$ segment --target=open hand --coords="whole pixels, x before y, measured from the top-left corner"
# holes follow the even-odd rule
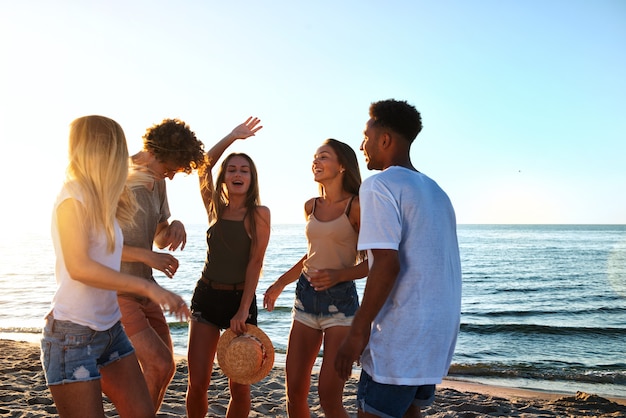
[[[273,311],[277,299],[281,293],[283,289],[275,283],[268,288],[264,294],[264,298],[263,305],[269,312]]]
[[[336,356],[334,367],[341,379],[348,380],[352,373],[352,368],[354,363],[359,364],[360,357],[368,342],[370,334],[369,329],[364,332],[359,332],[353,327],[340,346]]]
[[[170,291],[165,289],[154,282],[151,282],[150,292],[149,294],[150,299],[161,306],[163,310],[175,316],[180,321],[187,321],[190,317],[190,310],[182,297]]]
[[[231,135],[236,139],[245,139],[251,136],[254,136],[256,132],[260,130],[264,126],[258,126],[261,121],[255,117],[249,117],[245,122],[239,125],[232,130]]]
[[[170,254],[151,251],[149,266],[162,272],[169,278],[172,278],[176,272],[179,266],[179,261],[175,257]]]

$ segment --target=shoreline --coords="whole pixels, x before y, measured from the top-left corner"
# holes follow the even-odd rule
[[[579,393],[586,393],[579,390],[575,393],[523,388],[508,386],[503,386],[483,383],[466,379],[462,377],[446,377],[443,381],[437,388],[446,388],[466,392],[479,393],[484,395],[505,397],[509,398],[511,397],[523,399],[536,399],[548,401],[553,401],[561,398],[565,398],[575,396]],[[591,396],[596,396],[617,404],[626,406],[626,397],[608,397],[603,395],[591,394],[587,394]]]
[[[578,392],[583,390],[574,390],[570,391],[523,387],[518,385],[508,384],[505,380],[501,380],[502,384],[491,382],[486,382],[482,379],[478,377],[469,377],[461,375],[449,375],[444,378],[442,383],[437,385],[437,389],[442,388],[449,388],[461,391],[469,391],[493,396],[504,394],[526,399],[535,398],[546,400],[553,400],[561,397],[574,396]],[[14,332],[0,332],[0,341],[5,340],[27,342],[36,345],[39,350],[39,342],[40,334]],[[603,393],[595,393],[593,394],[622,405],[626,405],[626,394],[622,397]],[[285,354],[281,353],[276,353],[274,365],[274,369],[284,370],[285,364]],[[186,355],[174,353],[174,358],[176,362],[186,361]],[[319,373],[319,362],[322,359],[318,359],[313,368],[313,374]],[[352,375],[354,379],[358,380],[360,374],[359,370],[355,370]],[[539,381],[537,386],[542,386]],[[626,393],[626,386],[624,389]]]
[[[434,404],[423,410],[424,416],[441,417],[454,416],[466,411],[478,416],[580,416],[613,417],[626,415],[626,398],[607,398],[583,392],[572,394],[488,385],[454,377],[447,378],[438,386]],[[35,342],[7,339],[5,334],[0,333],[0,348],[3,354],[0,360],[0,418],[20,416],[27,411],[30,417],[56,417],[56,410],[43,376],[39,359],[39,347]],[[252,395],[252,408],[250,417],[285,416],[284,366],[277,362],[267,378],[256,384],[251,385]],[[185,415],[185,395],[187,379],[187,365],[185,356],[176,355],[176,373],[169,387],[158,417],[180,417]],[[212,376],[211,386],[208,392],[210,403],[208,417],[224,416],[229,398],[227,380],[217,367]],[[344,393],[344,404],[350,416],[356,416],[356,389],[358,377],[356,373],[347,381]],[[312,416],[323,416],[317,395],[317,372],[312,374],[311,392],[309,398]],[[114,406],[105,400],[106,417],[117,417]]]

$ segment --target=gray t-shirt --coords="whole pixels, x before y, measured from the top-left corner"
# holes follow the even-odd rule
[[[132,189],[135,195],[139,208],[134,217],[135,225],[131,227],[124,227],[123,232],[125,245],[152,250],[156,231],[157,225],[167,220],[170,216],[170,212],[167,197],[165,180],[155,180],[153,190],[150,190],[143,186],[137,186]],[[125,273],[130,274],[148,279],[152,279],[152,269],[148,265],[138,262],[122,262],[121,267],[121,271]]]

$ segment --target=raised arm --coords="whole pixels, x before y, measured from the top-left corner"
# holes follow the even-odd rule
[[[227,135],[219,141],[207,152],[208,160],[208,166],[212,167],[219,159],[228,147],[237,139],[246,139],[255,135],[256,132],[262,128],[262,126],[258,126],[261,121],[255,117],[249,117],[245,122],[237,126]]]
[[[259,125],[261,121],[255,117],[249,117],[245,122],[237,126],[228,134],[207,151],[207,164],[199,174],[200,189],[204,205],[208,214],[212,198],[213,186],[212,170],[217,162],[229,146],[238,139],[246,139],[252,136],[263,127]]]

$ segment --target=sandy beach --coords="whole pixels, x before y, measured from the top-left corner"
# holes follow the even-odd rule
[[[626,416],[626,399],[608,399],[585,393],[561,394],[497,387],[455,380],[446,380],[438,388],[435,403],[423,411],[426,417],[485,417],[489,416],[528,417],[622,417]],[[39,359],[39,345],[27,342],[2,339],[0,345],[0,417],[56,417],[56,409],[45,383]],[[253,401],[251,417],[285,417],[284,371],[281,367],[275,366],[270,375],[257,384],[252,385]],[[170,385],[158,417],[181,417],[185,415],[185,396],[187,373],[187,364],[185,358],[178,358],[176,375]],[[213,374],[211,387],[208,394],[210,402],[209,417],[224,417],[229,397],[226,378],[217,369]],[[355,398],[357,381],[354,377],[346,383],[344,402],[351,416],[356,416]],[[317,375],[313,375],[312,390],[309,398],[313,417],[323,416],[316,394]],[[105,401],[106,417],[118,417],[113,405]]]

